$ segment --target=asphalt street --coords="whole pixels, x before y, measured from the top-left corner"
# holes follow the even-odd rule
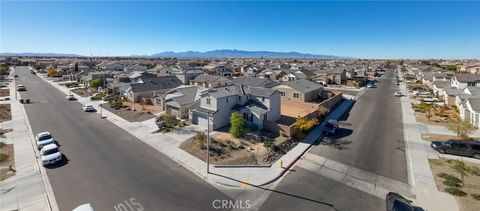
[[[403,136],[401,111],[399,99],[393,96],[397,88],[393,81],[395,76],[393,70],[388,70],[384,76],[378,79],[377,88],[369,88],[357,101],[349,113],[344,116],[340,131],[333,137],[327,137],[324,141],[331,143],[327,145],[321,144],[312,146],[308,153],[320,156],[354,167],[399,181],[404,183],[408,183],[405,149]],[[262,206],[260,210],[367,210],[371,211],[378,210],[385,210],[384,198],[379,198],[365,192],[311,172],[299,167],[294,167],[283,179]]]
[[[20,93],[22,97],[31,99],[32,103],[25,106],[28,117],[34,132],[50,131],[61,146],[65,161],[46,170],[49,178],[60,210],[70,210],[79,205],[90,202],[96,210],[212,210],[212,201],[217,200],[231,199],[170,159],[107,120],[101,118],[95,113],[86,113],[82,111],[82,106],[77,102],[70,102],[65,99],[65,95],[32,73],[25,67],[17,67],[15,72],[19,75],[18,82],[26,86],[28,91]]]
[[[321,156],[334,160],[338,162],[406,183],[408,182],[402,116],[401,111],[400,98],[394,96],[394,92],[398,89],[394,83],[395,76],[393,70],[388,70],[383,77],[379,78],[375,88],[369,88],[357,101],[351,110],[343,119],[339,132],[333,137],[327,137],[326,140],[336,144],[328,146],[324,145],[313,146],[309,152]]]

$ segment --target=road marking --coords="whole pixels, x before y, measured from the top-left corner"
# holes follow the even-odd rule
[[[116,211],[143,211],[144,209],[144,207],[139,203],[137,201],[134,197],[129,198],[129,199],[122,202],[118,204],[113,206],[115,210]]]
[[[357,168],[316,155],[308,152],[298,164],[299,167],[316,174],[326,177],[351,187],[365,192],[383,199],[389,191],[397,192],[408,197],[412,197],[409,185],[405,183],[379,175]]]
[[[250,187],[251,185],[251,180],[247,179],[240,180],[241,183],[241,187]]]

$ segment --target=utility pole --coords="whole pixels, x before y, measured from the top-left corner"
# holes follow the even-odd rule
[[[210,158],[209,154],[210,138],[210,115],[208,111],[207,113],[207,159],[206,157],[207,163],[207,174],[209,174],[209,156]]]
[[[101,75],[103,75],[102,84],[102,92],[106,92],[104,91],[105,87],[105,70],[102,70],[103,74]],[[103,118],[103,109],[101,105],[101,103],[99,104],[100,110],[100,117]],[[103,100],[102,98],[101,100]]]

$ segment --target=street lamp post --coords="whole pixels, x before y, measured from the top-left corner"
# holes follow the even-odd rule
[[[207,113],[207,159],[206,157],[207,163],[207,175],[209,172],[209,156],[210,158],[209,154],[210,138],[210,115],[208,111]]]
[[[102,70],[103,74],[101,75],[103,76],[102,81],[102,92],[106,92],[104,91],[105,87],[105,70]],[[101,105],[101,103],[99,104],[100,110],[100,117],[103,118],[103,109]]]

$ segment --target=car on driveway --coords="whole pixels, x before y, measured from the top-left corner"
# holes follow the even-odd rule
[[[480,159],[480,142],[476,141],[467,141],[453,140],[449,140],[444,142],[440,141],[432,141],[431,143],[431,147],[435,150],[442,154],[446,153],[456,155],[468,157],[472,157],[478,159]]]
[[[66,94],[66,99],[70,101],[75,100],[76,99],[73,94],[68,94],[67,96]]]
[[[35,136],[37,148],[38,149],[40,150],[43,147],[47,145],[55,143],[53,137],[50,132],[42,132],[40,133],[39,133]]]
[[[42,165],[45,166],[51,165],[56,163],[62,160],[62,155],[60,151],[60,150],[56,144],[48,144],[41,149],[41,155]]]
[[[94,112],[95,111],[95,107],[94,109],[93,105],[84,105],[83,107],[83,111],[88,112]]]
[[[335,135],[336,131],[339,127],[338,121],[332,119],[327,121],[322,130],[324,134],[329,135]]]
[[[17,86],[17,91],[26,91],[26,87],[24,85],[20,84],[18,85]]]
[[[414,211],[416,207],[413,205],[411,201],[405,198],[399,194],[394,192],[390,192],[388,193],[387,193],[385,201],[386,201],[386,205],[387,211]]]
[[[398,91],[394,93],[394,96],[400,97],[403,96],[402,92]]]

